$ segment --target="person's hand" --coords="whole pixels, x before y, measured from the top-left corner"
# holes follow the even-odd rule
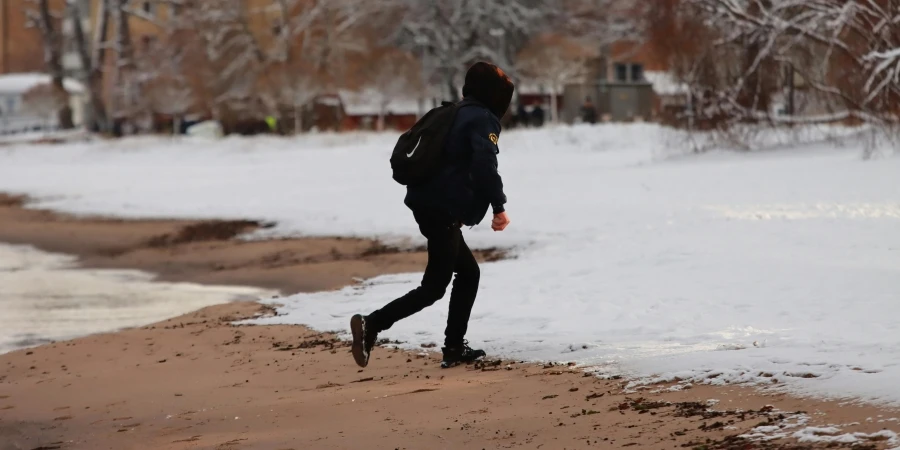
[[[492,222],[492,229],[495,231],[502,231],[509,225],[510,221],[506,212],[502,212],[494,215]]]

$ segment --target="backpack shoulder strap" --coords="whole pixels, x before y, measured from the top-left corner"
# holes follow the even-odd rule
[[[475,105],[480,105],[480,103],[476,101],[468,99],[464,99],[455,102],[451,101],[442,101],[441,104],[442,107],[448,106],[452,106],[458,108],[466,106]]]

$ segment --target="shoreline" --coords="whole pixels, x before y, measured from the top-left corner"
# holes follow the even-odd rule
[[[67,254],[45,252],[28,245],[0,244],[0,348],[0,355],[16,350],[90,335],[141,326],[198,310],[205,307],[234,301],[263,300],[277,297],[278,292],[251,287],[205,285],[185,282],[177,283],[157,281],[151,273],[130,269],[89,269],[78,267],[76,257]]]
[[[393,448],[432,448],[436,445],[545,448],[619,447],[666,448],[693,443],[711,448],[726,448],[763,421],[790,433],[809,425],[860,423],[817,436],[824,440],[852,432],[873,434],[897,424],[900,412],[871,406],[798,398],[741,386],[695,386],[688,390],[652,393],[667,386],[651,386],[637,393],[625,394],[623,380],[601,380],[570,367],[498,361],[496,365],[440,370],[432,354],[379,347],[371,366],[361,371],[347,354],[346,343],[331,335],[296,326],[247,326],[230,322],[273,311],[259,303],[235,302],[207,308],[156,324],[57,343],[0,355],[0,442],[7,438],[20,448],[93,448],[96,444],[146,442],[149,448],[354,448],[362,444]],[[334,289],[383,273],[421,271],[425,260],[422,253],[403,251],[360,239],[310,238],[244,242],[232,239],[260,224],[241,221],[133,221],[105,218],[74,218],[53,212],[21,209],[23,199],[0,195],[0,241],[31,245],[42,250],[78,256],[82,268],[133,268],[157,274],[158,280],[265,287],[287,294]],[[828,443],[799,444],[792,438],[772,440],[772,448],[816,448]],[[872,448],[891,448],[888,439],[878,435],[859,440]],[[797,417],[779,411],[807,411],[809,424],[793,427]],[[724,414],[716,415],[699,404],[715,398]],[[346,417],[367,425],[356,429]],[[481,253],[479,259],[497,258],[496,254]],[[255,419],[243,412],[248,409],[258,413]],[[119,370],[105,372],[111,362]]]
[[[336,237],[332,238],[314,237],[243,241],[233,239],[262,227],[260,223],[247,220],[133,220],[104,217],[77,217],[46,210],[24,208],[25,197],[0,194],[0,242],[29,245],[46,252],[67,254],[78,258],[80,267],[92,269],[135,269],[155,274],[159,281],[188,281],[202,284],[249,286],[280,291],[283,295],[338,289],[362,279],[386,273],[419,272],[424,265],[427,255],[420,249],[409,250],[391,247],[374,240]],[[497,250],[487,250],[476,255],[481,261],[502,258]]]

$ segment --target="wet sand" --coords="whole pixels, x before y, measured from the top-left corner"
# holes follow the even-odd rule
[[[273,311],[256,303],[241,302],[215,306],[153,325],[46,345],[0,356],[0,449],[182,449],[531,448],[554,449],[609,448],[814,448],[793,438],[754,443],[736,437],[763,423],[793,434],[794,412],[804,411],[811,425],[845,424],[839,433],[897,430],[900,411],[798,398],[748,388],[698,386],[677,392],[663,392],[667,386],[653,386],[639,392],[625,392],[625,380],[603,380],[567,366],[544,366],[491,360],[485,365],[439,369],[437,354],[377,348],[369,367],[361,371],[354,363],[345,342],[300,326],[237,326],[233,321]],[[233,237],[260,224],[233,222],[141,221],[72,217],[20,208],[16,199],[0,197],[0,242],[31,244],[43,250],[77,255],[86,267],[139,269],[156,272],[162,280],[259,286],[289,293],[337,288],[376,274],[423,270],[424,254],[386,248],[371,241],[351,239],[290,239],[260,242],[240,242]],[[890,448],[886,439],[876,437],[855,448]],[[480,259],[497,258],[497,252],[487,252]],[[819,430],[820,439],[833,432]]]

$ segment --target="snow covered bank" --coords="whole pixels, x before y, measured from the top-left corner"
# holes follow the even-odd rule
[[[636,124],[505,132],[500,138],[500,167],[508,192],[512,226],[504,233],[492,233],[487,224],[466,231],[468,240],[478,246],[517,246],[516,258],[483,267],[482,287],[472,317],[468,339],[492,353],[528,360],[560,360],[615,368],[642,378],[649,376],[707,381],[787,382],[790,389],[809,394],[854,397],[900,403],[900,330],[896,318],[900,312],[900,157],[863,162],[854,142],[807,144],[794,149],[747,154],[716,152],[696,157],[680,149],[681,137],[654,125]],[[409,237],[421,242],[410,214],[402,204],[403,188],[391,181],[388,160],[394,135],[313,136],[292,140],[273,138],[231,138],[219,141],[135,139],[112,143],[0,148],[0,190],[26,193],[43,199],[40,205],[71,212],[112,214],[126,217],[257,218],[279,222],[269,233]],[[420,274],[385,276],[342,291],[291,297],[282,315],[259,323],[302,322],[321,329],[345,329],[350,314],[370,311],[415,286]],[[413,344],[441,341],[446,301],[395,327],[383,336]]]

